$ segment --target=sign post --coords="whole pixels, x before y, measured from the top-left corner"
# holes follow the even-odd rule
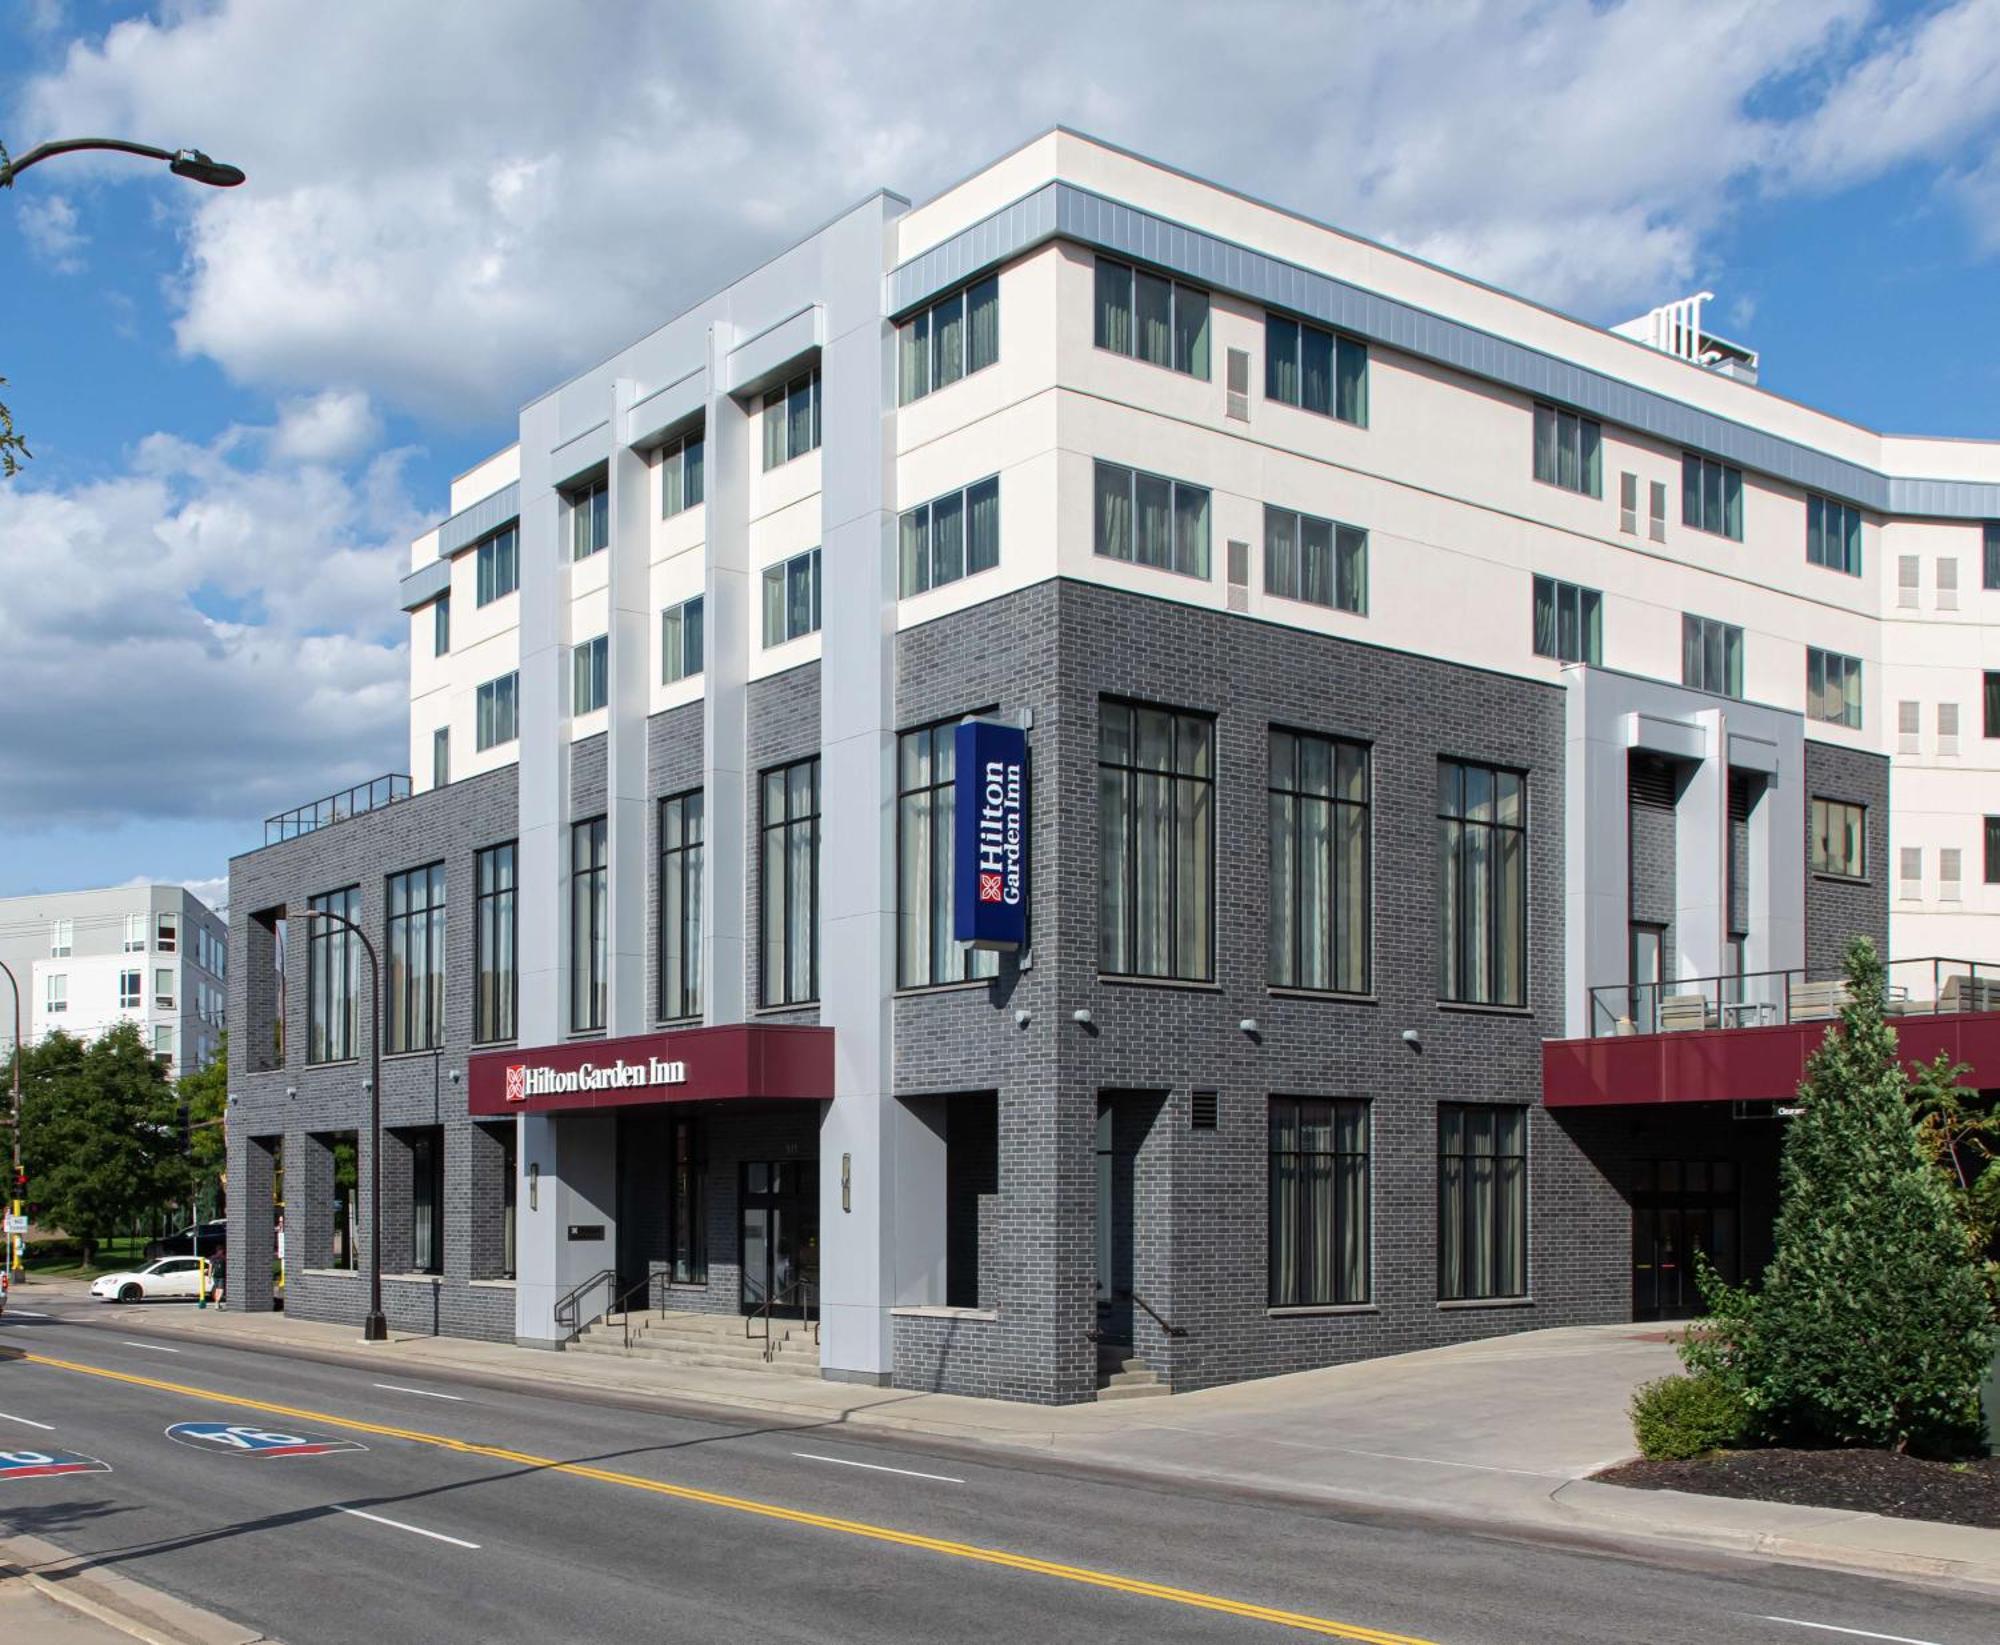
[[[1029,850],[1028,785],[1026,733],[1020,726],[984,720],[966,720],[955,728],[954,938],[977,948],[1016,953],[1027,941]]]

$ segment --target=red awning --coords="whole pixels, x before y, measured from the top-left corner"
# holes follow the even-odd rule
[[[467,1062],[468,1112],[479,1117],[523,1112],[590,1111],[651,1104],[727,1100],[823,1101],[833,1097],[834,1030],[815,1026],[728,1024],[617,1038],[474,1053]]]

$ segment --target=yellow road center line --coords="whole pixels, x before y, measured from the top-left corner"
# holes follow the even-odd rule
[[[401,1427],[316,1411],[38,1354],[5,1351],[1,1357],[280,1416],[392,1438],[620,1486],[668,1498],[1118,1592],[1369,1645],[1432,1645],[1418,1638],[1040,1558],[782,1506]]]

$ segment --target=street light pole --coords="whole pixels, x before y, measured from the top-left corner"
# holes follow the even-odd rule
[[[18,1189],[21,1176],[21,1134],[22,1112],[20,1078],[22,1051],[20,991],[17,978],[10,967],[0,960],[0,972],[4,972],[13,990],[14,1026],[11,1061],[12,1067],[11,1092],[11,1174],[8,1187],[8,1202],[13,1214],[18,1215],[24,1210]],[[21,1256],[23,1241],[19,1233],[10,1233],[8,1237],[9,1267],[16,1273],[23,1271]]]
[[[234,187],[245,181],[245,172],[234,166],[218,162],[196,149],[167,150],[122,139],[84,138],[47,142],[38,145],[13,161],[0,160],[0,188],[10,187],[18,173],[41,161],[65,153],[81,151],[114,151],[166,162],[175,175],[214,187]]]
[[[371,1099],[371,1140],[369,1239],[370,1271],[370,1310],[364,1322],[364,1342],[387,1341],[386,1321],[382,1306],[381,1269],[382,1226],[381,1209],[382,1141],[380,1076],[382,999],[376,949],[360,926],[345,916],[328,910],[309,908],[298,911],[304,920],[324,919],[347,929],[360,939],[369,964],[370,992],[371,1055],[369,1088]]]

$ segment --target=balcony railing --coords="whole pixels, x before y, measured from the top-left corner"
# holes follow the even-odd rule
[[[1590,991],[1591,1037],[1707,1030],[1831,1020],[1850,1000],[1846,982],[1838,975],[1816,976],[1800,968],[1725,976],[1593,987]],[[1886,1012],[1892,1016],[2000,1012],[2000,963],[1937,958],[1895,960],[1887,963]]]
[[[266,845],[293,839],[353,816],[367,813],[410,798],[412,781],[407,774],[391,773],[266,819]]]

